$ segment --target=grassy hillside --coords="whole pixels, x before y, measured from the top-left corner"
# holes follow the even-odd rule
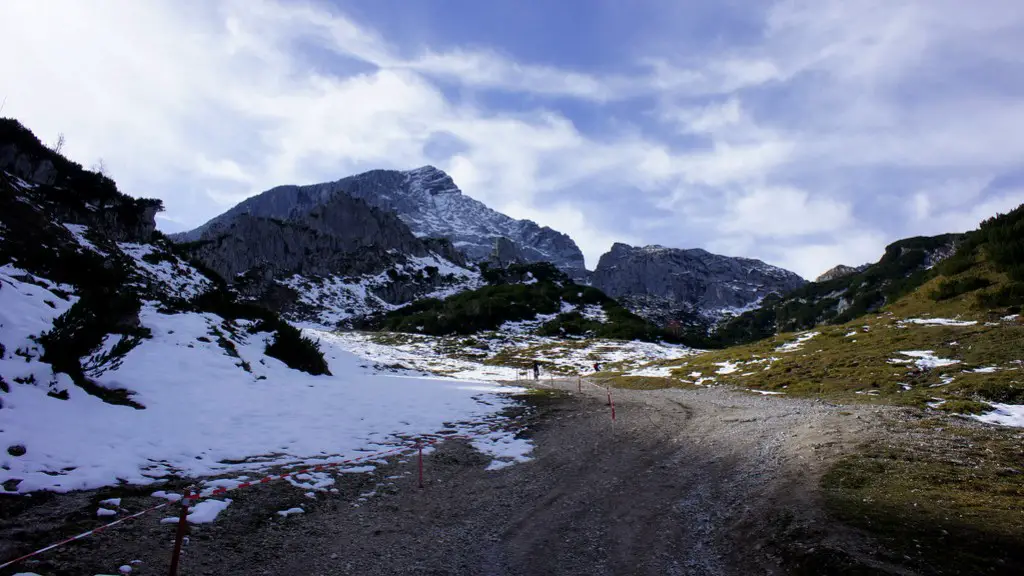
[[[1024,327],[1020,314],[1024,293],[1024,206],[985,221],[977,230],[960,238],[957,252],[932,268],[912,273],[901,282],[896,280],[903,272],[882,274],[884,270],[907,272],[921,260],[913,250],[932,247],[946,241],[914,239],[911,245],[896,243],[887,253],[888,258],[861,274],[824,283],[797,292],[805,295],[826,289],[836,289],[842,281],[863,295],[863,286],[874,286],[873,290],[886,293],[891,302],[877,310],[843,322],[839,316],[815,327],[809,319],[799,325],[812,330],[768,335],[759,341],[715,350],[672,364],[659,364],[673,375],[664,385],[727,384],[764,392],[793,395],[820,395],[829,398],[935,407],[954,412],[982,412],[992,403],[1024,404]],[[778,314],[787,309],[785,302],[770,311]],[[799,299],[792,294],[785,299],[794,306]]]
[[[984,310],[1020,306],[1024,301],[1024,205],[1009,213],[988,219],[970,233],[905,239],[890,245],[879,262],[856,274],[824,282],[811,283],[791,293],[767,298],[761,308],[741,315],[718,327],[703,343],[707,347],[717,348],[756,341],[779,333],[805,330],[824,324],[840,325],[877,311],[911,293],[937,278],[940,283],[929,286],[926,306],[917,306],[919,313],[932,308],[937,303],[952,300],[959,296],[972,293],[976,295],[970,303],[958,302],[956,310]]]
[[[719,326],[706,340],[705,347],[720,347],[755,341],[782,332],[788,332],[808,329],[820,324],[841,324],[870,313],[914,290],[935,275],[931,267],[934,262],[952,253],[963,239],[958,233],[931,237],[917,237],[902,240],[889,245],[880,261],[855,274],[823,282],[812,282],[786,295],[768,297],[758,309],[743,314]]]
[[[541,336],[592,337],[596,338],[653,341],[671,337],[666,333],[630,312],[598,289],[577,285],[547,262],[511,266],[504,269],[483,269],[483,276],[488,285],[478,289],[460,293],[444,300],[424,299],[368,322],[367,327],[377,330],[435,335],[466,335],[495,331],[508,323],[540,321],[528,329]]]

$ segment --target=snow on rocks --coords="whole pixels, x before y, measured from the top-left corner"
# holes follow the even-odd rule
[[[814,332],[808,332],[798,335],[795,340],[781,345],[775,349],[778,352],[790,352],[798,350],[802,348],[803,344],[817,336],[821,333],[816,331]]]
[[[206,276],[190,265],[175,256],[160,253],[152,244],[118,243],[118,248],[133,259],[137,270],[145,277],[146,281],[159,285],[163,293],[172,294],[183,299],[189,299],[199,295],[211,288],[213,284]],[[154,255],[159,257],[146,259]]]
[[[89,250],[106,257],[108,254],[98,248],[90,241],[86,238],[86,234],[88,227],[83,225],[77,224],[64,223],[63,225],[72,235],[80,246],[87,250]]]
[[[493,460],[486,469],[495,470],[503,468],[519,462],[526,462],[532,459],[527,455],[534,449],[530,442],[521,438],[517,438],[515,433],[509,432],[502,432],[483,438],[474,439],[471,444],[474,448],[483,453],[493,455]]]
[[[333,328],[351,319],[365,316],[373,313],[397,310],[405,305],[391,303],[376,295],[376,291],[393,283],[392,273],[407,276],[428,276],[433,274],[442,279],[437,287],[421,294],[417,297],[443,299],[463,291],[479,288],[483,283],[479,272],[457,266],[445,259],[433,254],[421,257],[408,257],[406,261],[378,274],[349,277],[336,276],[315,277],[296,274],[286,279],[278,280],[279,284],[295,290],[298,302],[317,312],[310,317],[301,318],[310,328]]]
[[[988,423],[1014,427],[1024,427],[1024,405],[1017,405],[994,403],[992,406],[994,410],[985,414],[977,415],[971,417],[980,421]]]
[[[914,318],[912,319],[902,320],[897,324],[914,324],[930,326],[949,326],[960,327],[973,326],[979,323],[976,321],[964,321],[952,319],[938,318]]]
[[[287,517],[291,515],[298,514],[303,514],[305,513],[304,509],[298,507],[294,507],[285,510],[277,511],[277,515],[283,517]]]
[[[607,314],[601,305],[586,305],[581,310],[581,314],[585,319],[605,323],[608,321]]]
[[[969,370],[965,370],[964,372],[983,374],[994,373],[1000,369],[996,366],[988,366]]]
[[[910,358],[894,358],[889,360],[889,363],[896,364],[914,364],[920,369],[925,370],[952,365],[960,363],[960,360],[937,358],[932,350],[924,351],[902,351],[898,353]]]

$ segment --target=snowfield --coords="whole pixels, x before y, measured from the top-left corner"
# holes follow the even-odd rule
[[[481,381],[382,375],[364,366],[365,362],[326,339],[321,340],[333,376],[309,376],[263,354],[265,334],[248,335],[244,322],[230,323],[213,314],[163,314],[148,306],[140,318],[154,335],[95,378],[103,387],[133,390],[133,400],[146,407],[142,410],[108,404],[74,386],[66,376],[53,377],[48,364],[11,354],[70,304],[61,299],[55,308],[41,302],[56,297],[44,288],[17,281],[5,269],[0,336],[6,349],[0,368],[11,389],[0,412],[0,483],[17,479],[16,492],[47,490],[64,492],[120,484],[153,484],[169,474],[197,477],[242,473],[279,465],[328,463],[408,444],[409,439],[448,430],[482,434],[474,445],[504,462],[524,461],[533,446],[507,432],[488,432],[487,423],[502,421],[500,413],[515,402],[508,395],[522,389]],[[61,382],[69,396],[66,401],[48,395],[48,381]],[[235,346],[236,358],[218,344],[217,331]],[[17,374],[35,374],[35,384],[10,381]],[[21,446],[25,453],[14,457],[7,447]],[[14,310],[20,322],[10,321]]]
[[[548,375],[555,370],[561,375],[593,372],[593,364],[598,363],[605,369],[614,364],[619,371],[638,370],[657,360],[674,360],[701,352],[687,346],[636,341],[590,340],[576,341],[530,335],[521,326],[535,321],[503,324],[500,332],[470,337],[441,337],[413,334],[378,334],[359,332],[330,333],[311,330],[306,332],[365,359],[366,365],[416,375],[440,375],[458,379],[485,380],[516,380],[520,371],[513,367],[484,364],[501,352],[530,363],[535,360],[542,364],[542,374]],[[628,375],[643,376],[648,373],[635,372]]]

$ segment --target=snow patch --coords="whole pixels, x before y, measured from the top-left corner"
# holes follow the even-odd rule
[[[974,418],[983,422],[1013,427],[1024,427],[1024,405],[1015,405],[995,403],[992,406],[994,410],[985,414],[971,416]]]
[[[790,352],[798,350],[802,348],[803,344],[817,336],[821,333],[816,331],[814,332],[809,332],[798,335],[796,340],[784,344],[774,349],[779,352]]]
[[[924,325],[958,326],[959,327],[972,326],[977,324],[977,321],[964,321],[952,319],[938,318],[914,318],[900,321],[899,324],[905,324],[909,323],[913,324]]]
[[[898,353],[911,358],[911,359],[898,358],[890,359],[888,363],[899,364],[914,364],[920,369],[925,370],[952,365],[960,363],[960,360],[950,359],[945,359],[936,357],[933,351],[927,350],[925,351],[902,351]]]
[[[714,364],[720,368],[715,372],[720,375],[732,374],[738,371],[740,363],[736,363],[728,361],[720,362]]]

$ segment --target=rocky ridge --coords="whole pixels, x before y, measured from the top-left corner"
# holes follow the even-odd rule
[[[199,240],[212,228],[221,227],[244,214],[265,218],[293,219],[327,203],[336,202],[339,195],[361,200],[370,206],[396,215],[417,238],[445,238],[472,262],[488,261],[500,239],[513,245],[517,259],[527,262],[551,262],[564,271],[585,274],[583,254],[572,240],[566,235],[528,220],[517,220],[493,210],[482,203],[463,194],[448,174],[430,165],[408,171],[374,170],[332,182],[303,186],[280,186],[248,199],[196,229],[177,236],[182,240]]]
[[[825,282],[852,275],[863,271],[869,267],[869,264],[865,264],[857,267],[853,267],[844,265],[838,265],[827,271],[816,278],[814,282]]]
[[[617,242],[600,260],[593,274],[593,286],[620,300],[633,312],[663,325],[676,320],[691,323],[700,319],[715,320],[727,315],[739,313],[756,306],[765,296],[774,293],[785,293],[804,285],[806,281],[794,273],[753,259],[729,257],[713,254],[701,249],[682,250],[655,245],[638,248]]]

